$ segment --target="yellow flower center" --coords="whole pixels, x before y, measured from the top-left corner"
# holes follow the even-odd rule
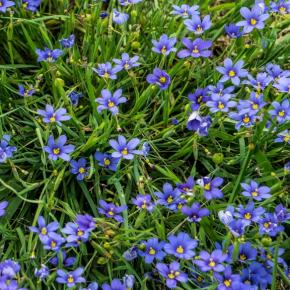
[[[266,256],[268,260],[272,260],[272,256],[269,254]]]
[[[210,260],[209,266],[211,267],[215,267],[216,263],[211,259]]]
[[[169,203],[172,203],[173,201],[173,197],[170,195],[167,199],[168,204]]]
[[[79,169],[79,173],[81,173],[81,174],[85,173],[85,168],[81,167]]]
[[[184,249],[181,245],[177,247],[176,252],[180,254],[183,254],[184,253]]]
[[[107,213],[111,216],[115,215],[114,214],[113,209],[112,209]]]
[[[199,53],[199,51],[197,47],[198,46],[194,46],[194,50],[193,48],[192,53]]]
[[[257,21],[256,19],[252,18],[250,21],[251,25],[256,25]]]
[[[199,276],[197,278],[198,282],[202,282],[203,281],[203,277]]]
[[[55,122],[56,121],[55,114],[51,117],[50,118],[50,122]]]
[[[225,279],[224,284],[226,287],[230,287],[231,285],[231,280],[229,279],[230,280],[226,280]]]
[[[290,140],[290,136],[284,136],[284,140],[285,142],[289,142]]]
[[[240,257],[240,259],[244,261],[245,260],[248,258],[243,254],[241,254]]]
[[[78,229],[77,234],[77,236],[83,236],[84,232],[82,230]]]
[[[125,148],[120,152],[124,155],[128,155],[128,150],[129,149]]]
[[[199,96],[197,99],[197,102],[199,103],[203,102],[202,101],[203,96]]]
[[[258,192],[256,191],[254,191],[250,194],[254,197],[257,197],[258,196]]]
[[[46,235],[47,234],[47,230],[44,226],[42,229],[41,227],[41,233],[42,235]]]
[[[244,124],[245,123],[249,123],[250,122],[250,118],[247,116],[246,115],[243,119]]]
[[[236,75],[235,71],[231,70],[229,72],[229,76],[232,77],[234,77]]]
[[[256,111],[259,107],[259,105],[255,103],[252,105],[253,110],[254,108]]]
[[[130,65],[129,66],[128,61],[126,61],[124,65],[124,68],[127,69],[131,66]]]
[[[111,101],[108,102],[108,107],[110,107],[110,108],[115,106],[115,103]]]
[[[74,281],[74,280],[73,276],[69,275],[68,280],[67,278],[68,283],[73,283]]]
[[[104,72],[104,78],[109,78],[110,76],[110,74],[106,72],[105,74]]]
[[[212,184],[208,183],[204,185],[204,189],[208,191],[211,189],[211,185]]]
[[[283,110],[281,112],[280,110],[278,114],[281,118],[282,117],[285,115],[285,111]]]
[[[178,271],[176,271],[175,274],[176,277],[180,275],[180,272]]]
[[[60,148],[54,148],[53,151],[54,154],[57,155],[60,153]]]
[[[155,255],[156,253],[155,248],[154,250],[151,246],[150,248],[149,253],[151,255]]]
[[[178,209],[181,209],[183,206],[183,204],[179,203],[178,205]]]
[[[252,215],[250,213],[246,213],[244,216],[244,218],[248,220],[251,219]]]
[[[52,249],[53,248],[57,246],[55,245],[57,245],[55,241],[51,241],[50,245]]]
[[[159,79],[160,83],[165,83],[166,82],[166,78],[164,77],[160,77]]]
[[[3,5],[1,0],[0,3],[0,7],[4,6]]]
[[[266,228],[269,228],[270,224],[270,222],[267,222],[262,225]]]
[[[203,30],[203,28],[199,25],[198,24],[197,29],[198,32],[202,32]]]
[[[175,277],[174,273],[172,270],[168,275],[169,280],[170,279],[174,279]]]
[[[105,158],[104,159],[104,164],[107,166],[109,166],[111,162],[109,159]]]
[[[10,285],[11,284],[11,280],[9,279],[7,279],[5,283],[7,284],[5,285]],[[0,3],[1,4],[1,1]],[[0,6],[1,8],[1,5]]]
[[[53,59],[50,55],[48,58],[47,56],[47,61],[49,62],[53,61]]]
[[[163,46],[161,50],[161,53],[164,54],[168,51],[167,50],[165,46]]]
[[[225,107],[223,103],[221,102],[218,103],[218,108],[221,109],[223,109]]]
[[[280,13],[285,13],[286,11],[286,7],[282,6],[279,8]]]
[[[142,205],[141,208],[146,209],[147,205],[145,200],[144,200]]]

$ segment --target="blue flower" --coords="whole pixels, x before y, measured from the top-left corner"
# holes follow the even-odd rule
[[[182,42],[186,48],[178,52],[177,56],[180,58],[185,58],[190,56],[194,58],[198,58],[200,57],[207,58],[211,56],[212,55],[212,51],[208,49],[212,47],[212,41],[207,40],[203,40],[200,38],[198,38],[193,41],[186,37],[182,39]]]
[[[119,0],[120,5],[125,6],[132,4],[136,4],[142,1],[143,0]]]
[[[253,198],[254,199],[258,201],[261,201],[262,199],[266,199],[271,197],[270,190],[270,188],[266,186],[261,186],[256,182],[252,180],[251,179],[250,184],[245,183],[241,183],[241,186],[244,190],[241,194],[244,196]]]
[[[279,221],[276,215],[271,213],[266,213],[263,218],[262,217],[259,221],[259,233],[262,235],[266,234],[270,236],[275,236],[279,233],[284,230],[284,227],[279,224]]]
[[[235,216],[243,221],[244,224],[248,226],[249,225],[253,222],[259,222],[262,215],[264,214],[265,210],[265,209],[261,207],[255,208],[255,205],[253,201],[251,201],[244,207],[243,205],[239,205],[236,212]]]
[[[92,70],[99,75],[99,76],[104,78],[105,79],[117,79],[117,75],[116,74],[121,70],[120,67],[112,67],[112,64],[109,62],[105,62],[107,63],[99,64],[98,63],[98,68],[93,68]]]
[[[13,153],[17,150],[15,146],[10,146],[9,144],[11,137],[8,135],[3,135],[2,139],[0,141],[0,163],[5,163],[8,158],[12,158],[13,157]]]
[[[151,197],[151,195],[147,194],[139,194],[136,196],[137,197],[132,199],[132,203],[138,207],[140,209],[144,209],[150,212],[152,212],[155,206],[154,202],[152,202]]]
[[[149,74],[146,79],[148,83],[153,84],[155,84],[159,86],[161,90],[165,90],[169,85],[171,81],[170,76],[164,71],[158,68],[156,68],[153,70],[153,74]]]
[[[244,61],[240,60],[237,63],[233,64],[232,60],[228,58],[227,57],[224,61],[224,67],[219,66],[216,68],[223,76],[220,80],[220,82],[226,82],[227,80],[231,80],[232,83],[237,86],[240,84],[240,77],[246,77],[248,74],[247,70],[243,69]]]
[[[5,13],[7,9],[7,8],[11,7],[15,5],[14,1],[4,0],[0,0],[0,5],[1,3],[0,8],[0,12],[1,12]]]
[[[187,219],[191,222],[200,222],[203,217],[205,216],[209,216],[210,212],[207,208],[202,208],[200,204],[201,203],[196,202],[192,204],[191,207],[185,206],[182,209],[182,213],[187,216]]]
[[[115,158],[111,156],[113,155],[106,153],[102,153],[98,151],[95,152],[94,158],[98,161],[100,162],[97,164],[103,167],[107,168],[113,171],[116,171],[120,158]]]
[[[74,44],[75,40],[75,36],[76,35],[72,34],[67,38],[65,38],[60,40],[60,45],[61,43],[62,47],[67,48],[71,48]]]
[[[238,131],[239,130],[241,126],[246,127],[246,128],[250,127],[254,125],[255,117],[255,113],[250,111],[251,112],[246,113],[242,113],[230,112],[229,115],[233,120],[237,121],[235,125],[235,127]]]
[[[46,279],[49,275],[49,268],[45,265],[41,265],[41,268],[37,269],[36,267],[34,273],[35,277],[36,277],[41,280],[45,280],[45,277]]]
[[[234,237],[238,237],[244,234],[245,232],[245,227],[246,227],[245,223],[241,220],[240,219],[238,220],[232,220],[228,225],[229,228],[231,232],[234,236]]]
[[[214,276],[216,280],[220,283],[216,289],[219,290],[251,290],[249,289],[248,289],[242,284],[240,275],[236,274],[232,274],[232,270],[230,266],[227,266],[224,271],[222,275],[218,273],[214,273]]]
[[[50,259],[49,258],[49,263],[53,265],[54,266],[58,266],[58,265],[66,267],[70,267],[73,266],[76,261],[76,257],[67,257],[67,255],[65,251],[60,251],[62,252],[56,253],[58,254]],[[60,256],[60,260],[59,258]]]
[[[110,110],[114,116],[115,115],[118,114],[119,110],[118,109],[118,105],[122,103],[124,103],[128,100],[124,97],[122,97],[122,89],[119,89],[112,94],[109,90],[105,89],[104,88],[101,92],[102,97],[96,99],[96,103],[97,102],[100,104],[97,109],[99,113],[100,112],[106,109]]]
[[[38,234],[41,241],[43,241],[48,240],[48,236],[52,233],[54,233],[59,227],[59,226],[58,222],[55,221],[48,224],[46,224],[46,222],[43,216],[39,216],[38,219],[37,224],[38,222],[38,227],[32,226],[28,227],[30,231]]]
[[[188,234],[184,232],[180,232],[177,236],[171,235],[168,237],[169,243],[164,244],[164,249],[166,253],[173,255],[177,258],[182,259],[188,260],[192,258],[195,254],[196,253],[192,250],[195,249],[197,245],[197,241],[191,238]]]
[[[6,209],[9,203],[7,201],[4,201],[0,202],[0,217],[4,216],[6,213]]]
[[[177,282],[186,283],[188,280],[188,276],[184,272],[180,271],[180,265],[179,263],[174,261],[175,262],[172,262],[168,265],[162,263],[158,263],[157,262],[156,267],[160,275],[162,275],[166,280],[166,286],[171,289],[172,288],[176,288],[177,284]]]
[[[203,33],[211,27],[211,24],[210,15],[206,15],[203,19],[199,18],[201,17],[197,15],[193,17],[191,18],[193,19],[186,19],[184,22],[184,23],[186,27],[189,31],[193,31],[196,34],[201,34]]]
[[[73,91],[69,94],[69,97],[73,106],[77,106],[80,98],[84,96],[83,95],[81,92]]]
[[[264,21],[269,18],[269,14],[263,14],[264,10],[263,12],[260,7],[256,4],[250,11],[250,9],[246,7],[242,7],[240,10],[241,15],[246,19],[237,23],[237,26],[242,26],[243,28],[243,33],[249,33],[255,28],[259,29],[263,29],[265,25]]]
[[[38,57],[37,61],[39,62],[44,61],[48,61],[46,62],[52,63],[56,61],[63,53],[63,51],[59,49],[56,49],[52,50],[46,47],[44,50],[36,49],[36,54],[37,52]]]
[[[166,56],[170,54],[170,52],[175,52],[177,49],[174,47],[176,43],[176,37],[170,38],[165,34],[162,34],[159,40],[160,41],[154,40],[152,40],[152,42],[154,46],[152,49],[154,52],[165,55]]]
[[[118,11],[117,9],[113,9],[113,22],[120,25],[121,24],[125,23],[128,20],[129,16],[127,13],[123,13]]]
[[[222,96],[212,94],[214,95],[211,96],[211,100],[206,103],[212,113],[221,112],[227,112],[230,110],[228,109],[234,107],[238,104],[234,101],[231,101],[231,95],[228,95],[226,94]]]
[[[61,121],[64,121],[69,120],[72,118],[68,115],[67,114],[67,110],[64,108],[60,108],[55,111],[52,105],[47,104],[45,110],[38,109],[37,111],[39,115],[43,116],[43,122],[46,123],[56,123],[61,126]]]
[[[56,281],[61,284],[66,284],[67,287],[70,288],[74,287],[77,284],[86,282],[85,278],[82,277],[84,270],[83,268],[77,268],[76,270],[69,272],[62,270],[61,269],[57,270],[57,276]]]
[[[287,0],[281,0],[277,2],[279,3],[271,2],[270,3],[271,11],[277,13],[284,15],[285,14],[289,14],[290,12],[290,2]]]
[[[174,5],[172,6],[174,10],[173,9],[172,14],[177,15],[183,16],[181,17],[183,18],[187,18],[191,16],[195,16],[200,14],[199,10],[198,12],[199,6],[197,5],[190,6],[186,4],[182,4],[181,6]]]
[[[27,87],[26,89],[23,85],[19,84],[18,87],[18,91],[21,96],[25,97],[32,96],[35,92],[36,91],[32,85],[27,86]]]
[[[232,92],[235,90],[235,86],[233,86],[225,87],[224,84],[219,82],[216,86],[211,85],[207,86],[206,91],[207,94],[211,96],[216,96],[216,95],[220,96],[229,95],[233,96]]]
[[[88,173],[89,168],[87,167],[86,166],[86,160],[85,158],[81,158],[78,160],[71,160],[70,162],[71,168],[70,172],[77,175],[76,179],[80,181],[83,180],[87,175],[88,177],[89,171]]]
[[[278,79],[276,84],[272,85],[276,88],[282,93],[288,93],[289,95],[290,91],[290,78],[288,77],[289,78],[285,77],[281,77],[283,78]]]
[[[67,246],[71,246],[76,247],[82,242],[84,242],[88,241],[90,235],[90,231],[81,229],[80,228],[77,223],[69,222],[65,225],[65,227],[60,231],[68,236],[66,238],[67,242]]]
[[[163,259],[166,255],[163,250],[163,245],[164,247],[165,242],[159,242],[157,238],[152,238],[147,241],[145,241],[141,242],[142,247],[144,247],[144,250],[139,250],[139,255],[143,257],[145,257],[145,263],[151,264],[154,260],[155,259],[160,261],[164,260]]]
[[[113,59],[114,63],[116,63],[116,67],[114,68],[118,68],[121,71],[123,69],[127,71],[128,70],[134,67],[136,67],[140,65],[139,61],[138,63],[139,56],[133,56],[131,59],[127,53],[122,53],[121,59]]]
[[[239,114],[243,114],[248,113],[252,115],[258,113],[266,104],[263,99],[263,95],[261,94],[257,95],[255,92],[251,92],[250,97],[248,100],[240,100],[238,105],[237,108]]]
[[[219,249],[215,250],[211,253],[211,254],[205,251],[201,251],[198,258],[193,261],[194,264],[198,265],[202,272],[214,271],[215,272],[222,272],[226,269],[222,263],[227,259],[227,254],[225,254]]]
[[[135,149],[141,141],[137,138],[134,138],[128,142],[127,141],[125,137],[121,135],[118,136],[118,141],[114,140],[109,140],[109,143],[114,150],[116,150],[112,153],[112,157],[117,158],[122,158],[130,160],[134,158],[134,155],[143,155],[143,153],[141,150],[137,150]]]
[[[100,200],[99,203],[101,207],[99,208],[98,209],[99,213],[105,215],[106,217],[115,219],[118,222],[123,222],[123,217],[119,214],[122,213],[125,209],[126,211],[127,207],[126,205],[118,206],[112,203],[108,203],[103,200]]]
[[[110,284],[112,285],[110,285],[106,283],[105,282],[102,286],[102,290],[127,290],[126,286],[118,279],[113,279],[112,283]]]
[[[225,28],[224,26],[226,32],[229,37],[234,38],[240,38],[243,34],[239,26],[238,26],[234,24],[227,24],[229,25],[225,25]]]
[[[265,89],[270,83],[273,79],[273,78],[266,73],[258,73],[255,80],[249,73],[247,76],[248,80],[245,80],[241,83],[250,85],[254,88],[259,92]]]
[[[65,239],[61,236],[58,234],[54,232],[50,232],[46,239],[42,239],[41,241],[43,244],[44,245],[44,249],[48,250],[52,250],[53,251],[58,252],[65,241]]]
[[[277,118],[278,123],[283,123],[286,121],[290,120],[290,104],[288,99],[285,99],[280,103],[276,101],[272,102],[271,106],[272,104],[273,109],[269,111],[269,113],[273,118]]]
[[[50,135],[48,141],[48,146],[44,146],[44,150],[49,154],[48,157],[48,158],[52,160],[56,160],[59,158],[64,159],[62,160],[68,161],[70,160],[70,156],[69,154],[73,152],[75,147],[76,146],[70,145],[63,145],[66,143],[67,139],[68,138],[64,135],[62,135],[58,138],[57,142],[52,135]]]
[[[192,195],[193,193],[193,188],[195,184],[194,180],[192,176],[191,176],[187,179],[186,183],[178,183],[176,184],[178,189],[183,193],[186,193],[188,195]]]
[[[257,256],[257,250],[254,248],[252,246],[250,242],[246,242],[246,243],[240,245],[239,247],[238,258],[240,262],[242,262],[255,261]]]
[[[41,0],[22,0],[23,6],[27,10],[34,12],[36,12],[41,3]]]
[[[208,177],[204,177],[204,178],[197,180],[197,184],[199,184],[203,189],[204,193],[204,197],[208,200],[220,198],[224,197],[222,192],[218,187],[222,185],[223,181],[223,178],[219,177],[214,178],[212,179]]]
[[[76,221],[75,221],[78,226],[80,230],[85,231],[93,231],[91,230],[95,229],[96,225],[94,218],[91,215],[87,214],[83,214],[85,215],[78,214],[77,216],[76,214]]]

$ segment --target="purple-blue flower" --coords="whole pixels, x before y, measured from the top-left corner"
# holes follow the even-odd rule
[[[122,69],[127,70],[131,69],[131,68],[139,66],[141,64],[137,61],[139,60],[139,56],[133,56],[131,59],[127,53],[122,53],[121,58],[122,59],[115,59],[114,57],[113,61],[116,65],[116,68],[120,70],[121,71]]]
[[[184,272],[180,271],[180,265],[179,263],[174,261],[175,262],[172,262],[168,265],[162,263],[158,263],[157,262],[156,267],[160,275],[164,277],[166,280],[166,286],[171,289],[172,288],[176,288],[177,284],[177,282],[186,283],[188,280],[188,276]]]
[[[265,13],[266,14],[262,14],[264,13],[258,5],[255,5],[250,11],[250,9],[246,7],[242,7],[240,10],[242,17],[246,19],[237,23],[237,26],[242,26],[243,28],[243,32],[244,34],[249,33],[255,28],[259,29],[263,29],[265,25],[264,21],[269,18],[269,14]]]
[[[45,110],[38,109],[37,111],[39,115],[41,115],[43,118],[43,122],[46,123],[56,123],[61,126],[61,121],[66,121],[71,119],[72,118],[68,115],[67,114],[67,110],[64,108],[60,108],[55,111],[52,105],[47,104],[45,108]]]
[[[250,242],[245,242],[247,243],[242,244],[239,246],[238,259],[240,262],[255,261],[257,256],[257,250],[254,248],[252,246]]]
[[[225,31],[229,37],[234,38],[240,38],[243,34],[239,26],[236,25],[231,23],[232,24],[225,25]]]
[[[279,0],[278,3],[272,2],[270,2],[271,11],[277,13],[284,15],[285,14],[289,14],[290,12],[290,4],[289,0]]]
[[[163,245],[164,247],[165,242],[161,241],[160,243],[158,240],[158,238],[152,238],[147,241],[145,241],[141,242],[142,248],[144,248],[144,250],[139,250],[139,255],[143,257],[145,257],[145,263],[151,264],[154,260],[155,259],[160,261],[164,260],[163,259],[166,255],[163,250]]]
[[[195,254],[196,253],[192,250],[195,249],[197,245],[197,241],[191,238],[188,234],[184,232],[180,232],[177,236],[171,235],[168,237],[169,243],[164,244],[164,249],[167,254],[173,255],[178,258],[188,260],[192,258]]]
[[[41,0],[22,0],[22,5],[25,9],[29,11],[36,12],[41,3]]]
[[[102,166],[103,167],[107,168],[113,171],[116,171],[120,158],[116,158],[112,157],[112,155],[108,153],[102,153],[98,151],[96,151],[95,155],[94,153],[94,158],[98,161],[98,165]]]
[[[95,229],[96,225],[96,224],[93,217],[92,216],[88,214],[83,214],[85,215],[78,214],[77,216],[76,214],[76,218],[75,222],[78,226],[80,230],[85,231],[91,231]]]
[[[201,203],[195,202],[190,207],[188,206],[183,206],[182,211],[183,214],[187,216],[187,219],[191,222],[200,222],[203,216],[209,216],[210,212],[207,208],[202,208],[200,204]]]
[[[59,226],[58,222],[55,221],[48,224],[46,224],[46,222],[43,216],[39,216],[38,219],[37,224],[38,222],[38,227],[32,226],[28,227],[30,231],[38,234],[41,241],[44,241],[48,239],[48,235],[55,232],[57,229],[58,231]]]
[[[66,237],[67,245],[68,246],[72,246],[77,247],[81,242],[85,242],[88,241],[90,235],[90,231],[81,229],[80,228],[77,223],[69,222],[65,225],[65,227],[60,231],[68,236]]]
[[[235,94],[232,94],[235,89],[235,86],[233,86],[225,87],[223,83],[218,82],[216,86],[211,85],[207,86],[206,90],[207,94],[211,96],[216,95],[220,96],[229,95],[233,96]],[[209,97],[208,101],[210,99]]]
[[[132,4],[136,4],[142,1],[143,0],[119,0],[120,5],[125,6]]]
[[[188,195],[192,195],[193,193],[193,188],[195,184],[194,180],[192,176],[190,176],[185,183],[178,183],[176,184],[178,189],[183,193],[186,193]]]
[[[249,74],[248,73],[247,70],[243,69],[244,61],[240,60],[236,63],[234,64],[231,59],[227,58],[224,61],[224,67],[219,66],[216,68],[218,72],[219,72],[224,75],[223,76],[220,80],[220,82],[225,82],[229,80],[231,80],[232,83],[237,86],[240,84],[240,78],[245,77]]]
[[[52,250],[53,251],[58,252],[65,241],[65,239],[60,235],[54,232],[50,232],[47,237],[46,239],[42,239],[41,242],[43,243],[44,249],[48,250]]]
[[[34,85],[27,85],[26,88],[22,85],[20,83],[18,86],[18,91],[21,96],[25,97],[32,96],[35,92],[36,91],[33,86]]]
[[[263,90],[269,85],[273,78],[266,73],[258,73],[256,77],[257,78],[253,78],[249,73],[247,76],[248,80],[245,80],[241,83],[246,84],[247,84],[251,86],[257,90],[259,92]]]
[[[59,49],[56,49],[52,50],[46,47],[44,50],[38,49],[36,49],[36,53],[38,56],[37,62],[46,61],[52,63],[56,61],[63,53],[63,51]]]
[[[183,38],[182,41],[183,45],[187,48],[178,52],[177,56],[180,58],[185,58],[190,56],[194,58],[202,57],[206,58],[211,56],[212,55],[212,51],[208,49],[212,47],[212,41],[207,40],[203,40],[200,38],[198,38],[193,41],[192,41],[188,38]]]
[[[208,129],[210,128],[211,124],[211,120],[210,116],[207,116],[203,117],[199,115],[198,111],[194,111],[189,117],[187,123],[187,129],[192,131],[196,131],[199,136],[207,136],[208,134]]]
[[[67,38],[65,38],[60,40],[60,45],[61,43],[62,47],[67,48],[71,48],[74,44],[75,40],[75,36],[76,35],[72,34]]]
[[[7,201],[4,201],[0,202],[0,217],[4,216],[6,213],[6,209],[9,203]]]
[[[181,6],[174,5],[172,6],[173,8],[172,14],[175,15],[179,15],[183,17],[181,18],[187,18],[191,16],[198,15],[201,13],[198,11],[199,7],[200,6],[196,5],[190,6],[186,4],[182,4]]]
[[[7,159],[13,157],[13,153],[17,150],[15,146],[10,146],[9,143],[11,138],[10,135],[3,135],[2,139],[0,141],[0,163],[2,163],[6,162]]]
[[[256,182],[252,180],[251,179],[250,184],[245,183],[241,183],[241,186],[244,190],[241,194],[244,196],[252,198],[255,200],[260,201],[263,199],[266,199],[271,197],[270,190],[270,188],[266,186],[261,186]]]
[[[128,100],[126,98],[122,96],[122,89],[119,89],[112,94],[109,90],[105,89],[104,88],[101,92],[101,96],[103,97],[98,98],[97,97],[95,101],[100,104],[99,105],[97,108],[98,112],[100,112],[103,110],[107,109],[111,111],[113,115],[114,115],[118,114],[119,110],[118,108],[119,104],[124,103]]]
[[[238,104],[234,101],[231,101],[231,95],[226,95],[228,94],[221,96],[217,95],[213,95],[211,96],[211,100],[206,103],[212,113],[221,112],[228,112],[230,108],[234,107]]]
[[[188,98],[191,102],[191,107],[192,111],[195,111],[199,109],[202,104],[206,104],[206,102],[210,100],[210,97],[206,94],[208,94],[208,89],[207,87],[205,88],[197,88],[194,93],[190,93],[188,96]]]
[[[178,188],[176,188],[174,189],[170,183],[165,183],[163,186],[163,192],[154,192],[154,196],[155,194],[158,198],[157,203],[158,204],[165,206],[169,209],[175,211],[177,210],[182,201],[181,197],[181,193]]]
[[[116,74],[121,70],[120,67],[114,66],[116,67],[112,67],[112,64],[109,62],[105,62],[107,63],[98,64],[98,68],[93,68],[92,70],[96,73],[101,77],[102,77],[107,80],[108,79],[117,79],[117,75]]]
[[[258,113],[266,104],[263,99],[263,95],[261,94],[257,95],[255,92],[251,92],[249,99],[245,100],[240,100],[238,105],[237,108],[239,114],[243,114],[248,113],[253,115],[254,114]]]
[[[40,265],[42,266],[38,269],[39,268],[35,268],[34,273],[35,277],[36,277],[41,280],[43,280],[49,276],[49,268],[45,265]]]
[[[78,160],[71,160],[70,162],[71,168],[70,172],[77,175],[76,179],[80,181],[83,180],[87,175],[88,177],[89,171],[88,173],[89,168],[86,165],[86,160],[85,158],[81,158]]]
[[[236,237],[238,237],[244,234],[245,232],[245,230],[246,226],[243,221],[239,219],[240,220],[232,220],[228,225],[228,227],[233,235]]]
[[[170,76],[164,71],[158,68],[156,68],[153,70],[153,74],[149,74],[146,79],[148,83],[157,85],[159,86],[161,90],[165,90],[169,85],[171,80]]]
[[[154,202],[152,200],[151,195],[147,194],[139,194],[136,196],[137,197],[132,199],[132,203],[138,207],[140,209],[144,209],[150,212],[152,212],[155,206]]]
[[[67,257],[67,255],[65,251],[60,251],[62,252],[57,253],[57,255],[56,255],[50,259],[49,258],[49,263],[53,265],[54,266],[58,266],[58,265],[66,267],[66,268],[69,267],[73,266],[76,261],[76,257]],[[60,260],[59,258],[60,256]]]
[[[126,205],[118,206],[112,203],[108,203],[103,200],[100,200],[99,203],[101,207],[99,208],[98,209],[99,213],[105,215],[106,217],[115,219],[118,222],[123,222],[123,217],[119,214],[122,213],[125,209],[126,211],[127,207]]]
[[[221,250],[217,249],[218,250],[214,250],[211,254],[205,251],[201,251],[199,255],[199,258],[194,260],[193,263],[199,266],[200,270],[203,272],[213,271],[216,272],[222,272],[226,269],[222,263],[227,259],[227,254],[224,254]]]
[[[286,208],[281,204],[280,204],[276,206],[275,211],[274,213],[276,217],[279,222],[285,222],[289,220],[290,218],[290,212],[289,214],[287,208]]]
[[[123,282],[118,279],[113,279],[110,285],[106,283],[105,282],[102,286],[102,290],[125,290],[127,289],[125,285],[124,284]]]
[[[259,233],[262,235],[266,234],[270,236],[275,236],[279,233],[284,230],[284,227],[281,225],[280,224],[278,219],[276,215],[271,213],[266,213],[263,218],[262,217],[259,221]]]
[[[135,154],[139,155],[143,155],[143,153],[141,150],[137,150],[135,149],[141,141],[137,138],[134,138],[128,142],[127,141],[125,137],[121,135],[118,136],[118,141],[112,139],[108,142],[115,151],[112,153],[112,157],[117,158],[122,158],[130,160],[133,159]]]
[[[273,109],[269,111],[269,113],[273,118],[277,118],[278,123],[283,123],[286,121],[290,120],[290,104],[288,99],[285,99],[280,103],[276,101],[272,102],[271,106],[272,104]]]
[[[83,95],[81,92],[73,91],[69,94],[69,97],[73,106],[77,106],[80,98],[84,96]]]
[[[198,180],[197,179],[197,184],[199,184],[203,189],[204,193],[204,197],[208,200],[219,198],[221,198],[223,197],[223,193],[222,192],[218,187],[222,185],[223,181],[223,178],[219,177],[216,177],[212,179],[209,177],[205,177]]]
[[[69,272],[62,270],[61,269],[57,270],[57,276],[56,281],[61,284],[66,284],[67,287],[70,288],[74,287],[77,284],[86,282],[85,278],[82,277],[84,270],[83,268],[77,268],[76,270]]]
[[[199,15],[195,15],[197,16],[194,16],[190,19],[186,19],[184,22],[184,23],[186,27],[189,31],[193,31],[196,34],[201,34],[203,33],[211,27],[211,24],[210,15],[206,15],[202,20]]]
[[[121,24],[125,23],[128,20],[129,16],[127,13],[123,13],[117,10],[118,9],[113,9],[113,22],[120,25]]]
[[[5,13],[7,9],[7,8],[11,7],[15,5],[14,1],[4,0],[0,0],[0,5],[1,3],[0,8],[0,12],[1,12]]]
[[[245,286],[242,284],[240,275],[236,274],[232,274],[232,270],[230,266],[227,266],[224,271],[222,275],[218,273],[214,273],[215,280],[216,279],[219,283],[219,284],[216,289],[217,290],[251,290],[246,288],[242,288]]]
[[[73,152],[75,147],[76,146],[70,145],[63,145],[66,143],[67,139],[68,138],[64,135],[62,135],[58,138],[57,142],[51,134],[48,139],[48,146],[44,146],[44,150],[49,154],[48,157],[48,158],[52,160],[56,160],[59,158],[64,159],[62,160],[68,161],[70,160],[70,156],[69,154]]]
[[[242,205],[238,205],[235,215],[237,218],[242,220],[244,224],[248,226],[249,225],[253,222],[259,222],[260,218],[261,218],[265,211],[266,210],[262,207],[255,208],[255,205],[253,201],[249,201],[247,205],[245,207]]]
[[[162,34],[159,40],[160,41],[154,40],[152,40],[152,42],[154,46],[152,49],[154,52],[165,55],[166,56],[170,54],[170,52],[175,52],[177,49],[174,47],[176,43],[176,37],[170,38],[165,34]]]
[[[255,113],[251,111],[247,113],[242,113],[230,112],[229,114],[230,118],[231,118],[236,121],[235,127],[238,131],[242,126],[247,128],[253,126],[255,121]]]
[[[273,86],[278,89],[281,93],[288,93],[289,95],[290,91],[290,78],[288,77],[289,78],[285,77],[283,77],[279,79],[276,81],[278,82],[273,85]]]

